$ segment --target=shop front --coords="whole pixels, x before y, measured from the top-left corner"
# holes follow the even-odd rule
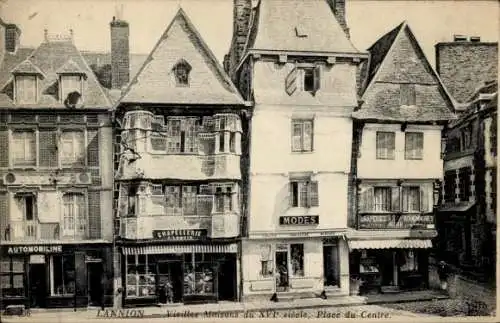
[[[424,289],[428,288],[428,267],[429,251],[432,245],[430,240],[389,240],[349,241],[350,253],[350,270],[351,280],[359,282],[359,294],[374,293],[387,293],[403,291]]]
[[[101,306],[102,302],[106,305],[112,305],[112,274],[111,249],[109,245],[40,244],[40,245],[32,244],[28,245],[10,245],[1,247],[1,285],[3,301],[1,306],[18,305],[23,305],[27,308],[46,308],[69,307]]]
[[[151,244],[128,244],[121,246],[122,258],[123,302],[124,306],[135,306],[155,304],[182,303],[195,303],[216,302],[221,300],[236,301],[237,297],[237,243],[215,243],[197,244],[187,243],[157,243]]]
[[[280,233],[268,234],[272,239],[251,239],[242,241],[243,292],[245,299],[270,297],[276,292],[278,299],[281,295],[294,294],[306,294],[312,297],[320,295],[323,291],[348,294],[349,288],[348,255],[347,242],[339,235],[328,237],[322,237],[320,233],[287,233],[288,238],[280,237]]]

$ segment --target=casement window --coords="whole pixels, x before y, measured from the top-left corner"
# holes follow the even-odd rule
[[[423,157],[423,133],[419,132],[406,132],[405,135],[405,159],[409,160],[412,159],[422,159]]]
[[[291,258],[290,256],[291,266],[291,271],[293,276],[300,276],[298,277],[304,276],[304,245],[302,244],[291,244],[290,246]]]
[[[73,255],[54,255],[50,257],[50,288],[52,296],[58,296],[73,295],[75,292],[75,260]]]
[[[292,121],[292,152],[311,152],[313,149],[313,120],[301,120],[297,119]]]
[[[198,153],[197,128],[197,118],[189,118],[187,119],[169,119],[167,126],[167,153],[175,154],[182,153]]]
[[[376,159],[395,159],[395,132],[376,132]]]
[[[167,146],[167,152],[170,153],[180,153],[181,151],[181,120],[174,120],[172,119],[168,121],[167,130],[168,137]]]
[[[23,237],[32,240],[38,238],[37,229],[38,229],[37,222],[37,216],[36,199],[35,194],[26,192],[27,193],[15,193],[15,206],[22,217],[22,220],[24,223],[22,230]]]
[[[456,185],[456,173],[455,169],[450,171],[446,171],[444,175],[444,201],[447,202],[454,202],[456,193],[455,191]]]
[[[291,207],[318,207],[319,205],[318,186],[318,182],[307,179],[298,179],[290,182],[290,199]]]
[[[24,296],[25,292],[24,276],[25,274],[24,257],[6,256],[2,256],[0,263],[0,280],[1,292],[4,298],[11,297],[20,297]]]
[[[174,66],[173,70],[175,77],[176,84],[178,87],[181,86],[189,86],[189,75],[192,68],[191,67],[185,60],[181,60]]]
[[[15,76],[15,92],[16,102],[22,104],[32,104],[37,103],[38,99],[37,79],[37,75],[24,75],[20,76]]]
[[[36,136],[34,131],[13,131],[12,134],[13,162],[14,166],[36,166]]]
[[[152,260],[150,255],[128,255],[126,258],[126,262],[125,266],[127,271],[126,276],[126,297],[150,297],[156,295],[155,268],[155,264]]]
[[[84,238],[86,234],[87,228],[86,203],[84,194],[78,193],[67,193],[63,195],[63,236],[72,236],[80,238]]]
[[[392,196],[391,187],[375,187],[374,190],[374,211],[383,212],[387,211],[391,211],[392,205]]]
[[[259,274],[262,277],[271,277],[274,275],[273,264],[272,253],[272,249],[271,245],[261,245],[260,251],[261,249],[260,262],[261,264]]]
[[[236,134],[242,129],[239,123],[239,119],[234,115],[218,115],[214,117],[215,127],[214,131],[217,131],[217,137],[219,150],[217,151],[220,153],[233,153],[240,154],[240,144],[237,140]]]
[[[133,185],[128,188],[127,202],[127,214],[125,214],[129,217],[133,217],[137,216],[138,210],[137,203],[138,205],[138,187],[134,185]]]
[[[183,214],[186,215],[196,215],[197,193],[197,186],[182,186],[182,200]]]
[[[416,97],[415,84],[400,84],[400,104],[406,106],[416,105]]]
[[[295,66],[289,73],[285,79],[285,90],[287,94],[291,96],[299,89],[305,92],[308,92],[315,95],[320,88],[321,80],[321,66]]]
[[[469,201],[471,193],[471,181],[470,177],[471,173],[471,168],[469,167],[464,167],[459,169],[459,188],[460,192],[459,196],[461,201]]]
[[[182,213],[182,207],[181,190],[181,186],[166,186],[165,189],[166,206],[167,210],[167,215],[181,215]]]
[[[80,96],[83,95],[82,90],[82,76],[80,75],[63,75],[60,77],[61,83],[61,99],[62,101],[67,100],[70,93],[77,92]]]
[[[230,186],[224,186],[222,187],[216,187],[215,190],[215,212],[218,213],[230,212],[233,211],[233,193],[234,195],[233,188]]]
[[[421,191],[419,186],[406,186],[402,187],[402,211],[405,212],[420,212],[421,210]]]
[[[85,139],[83,131],[63,131],[61,135],[61,166],[68,166],[72,167],[77,166],[81,166],[85,165]]]

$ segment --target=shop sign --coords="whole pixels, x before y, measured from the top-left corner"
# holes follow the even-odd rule
[[[319,224],[319,216],[315,215],[311,216],[280,216],[279,221],[280,225],[315,225]]]
[[[49,245],[51,246],[43,245],[32,245],[28,246],[12,246],[8,247],[8,251],[7,249],[8,254],[23,254],[38,253],[42,254],[53,253],[61,253],[62,251],[62,245]]]
[[[45,264],[45,255],[35,254],[31,254],[33,255],[30,255],[29,263],[32,264]]]
[[[207,236],[207,229],[182,229],[180,230],[153,230],[153,237],[156,239],[177,239],[181,238],[186,239],[201,239]]]

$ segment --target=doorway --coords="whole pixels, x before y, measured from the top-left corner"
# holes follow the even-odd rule
[[[101,262],[87,262],[87,270],[88,302],[89,306],[101,306],[103,301],[104,292],[106,287],[102,285],[103,267]]]
[[[278,274],[276,278],[276,292],[283,292],[288,291],[289,287],[288,262],[288,251],[276,251],[275,255],[277,270]]]
[[[220,266],[218,272],[218,300],[236,301],[236,278],[237,274],[236,271],[236,257],[231,255],[232,256],[227,256],[224,260],[220,262]]]
[[[162,304],[173,303],[177,303],[182,302],[183,276],[182,261],[159,261],[157,264],[157,280],[158,302]]]
[[[324,244],[323,247],[323,252],[324,286],[327,287],[339,287],[339,278],[338,265],[339,265],[337,245],[333,244]]]
[[[46,268],[45,264],[29,264],[29,278],[30,300],[30,308],[42,308],[46,306],[47,287],[46,280]]]

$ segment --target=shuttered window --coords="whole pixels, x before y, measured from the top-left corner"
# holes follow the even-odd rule
[[[15,166],[36,166],[36,147],[35,143],[36,139],[35,132],[33,131],[15,131],[12,133],[13,141],[13,162]]]
[[[375,187],[374,190],[374,211],[391,211],[392,203],[392,192],[390,187]]]
[[[292,139],[291,137],[292,145],[292,152],[311,152],[313,149],[313,120],[302,120],[296,119],[292,121]]]
[[[395,159],[395,132],[376,132],[376,159]]]
[[[57,152],[57,134],[55,130],[39,130],[39,163],[41,167],[58,167]]]
[[[405,135],[405,159],[409,160],[422,159],[423,157],[423,133],[419,132],[406,132]]]
[[[420,212],[421,210],[421,196],[420,187],[418,186],[410,186],[406,187],[406,186],[402,188],[402,204],[403,208],[402,211],[405,212]]]
[[[2,152],[0,155],[0,167],[8,167],[9,165],[9,148],[8,131],[4,130],[0,130],[0,151]]]
[[[84,238],[86,233],[87,225],[85,202],[85,195],[78,193],[68,193],[63,196],[63,235],[68,236],[72,236],[80,238]]]
[[[88,191],[88,205],[89,227],[89,239],[96,239],[101,238],[101,219],[100,196],[100,191]]]
[[[290,183],[290,207],[315,207],[319,206],[318,184],[316,181],[302,180],[295,180]]]

